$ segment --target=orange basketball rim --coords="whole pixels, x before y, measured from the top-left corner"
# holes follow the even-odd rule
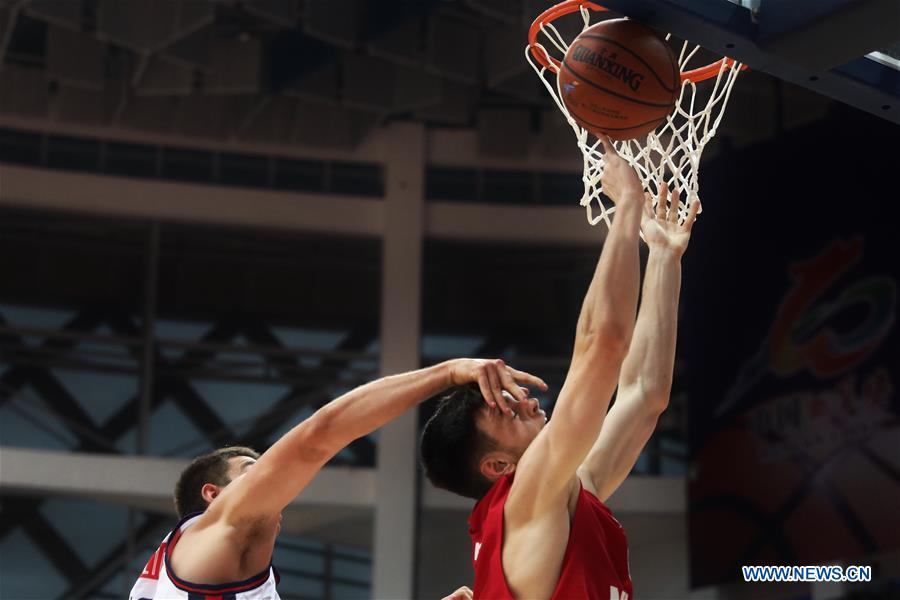
[[[531,54],[540,64],[556,73],[560,70],[561,61],[549,55],[541,44],[537,42],[537,37],[544,26],[563,16],[579,11],[584,8],[599,12],[607,11],[608,9],[594,2],[583,0],[566,0],[547,9],[535,19],[529,29],[528,36],[528,43]],[[727,67],[734,63],[733,59],[723,57],[723,58],[706,66],[681,72],[682,83],[689,81],[695,83],[709,79],[718,75],[724,66]],[[747,69],[746,65],[742,65],[741,70]]]

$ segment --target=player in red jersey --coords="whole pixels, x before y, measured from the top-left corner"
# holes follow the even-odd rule
[[[427,476],[435,485],[478,500],[470,518],[475,574],[474,597],[495,600],[511,598],[624,600],[633,597],[624,531],[603,503],[627,476],[668,403],[674,360],[677,308],[680,286],[680,259],[687,246],[699,203],[692,200],[682,223],[678,223],[678,195],[663,188],[655,211],[635,172],[603,138],[607,164],[603,177],[604,192],[616,203],[616,213],[579,317],[570,369],[549,423],[535,399],[510,401],[511,415],[494,408],[484,408],[478,390],[463,386],[444,399],[422,433],[421,452]],[[635,324],[639,279],[639,229],[649,247],[641,310]],[[618,386],[617,401],[609,410],[610,399]]]
[[[508,408],[502,390],[524,402],[528,398],[520,384],[547,387],[540,379],[507,366],[501,361],[457,359],[412,372],[385,377],[355,389],[334,400],[291,429],[262,455],[243,447],[224,448],[194,460],[181,475],[175,489],[175,502],[181,521],[155,552],[132,589],[130,600],[165,600],[203,598],[219,598],[241,600],[277,600],[277,575],[271,564],[274,542],[280,530],[281,512],[336,453],[356,438],[368,434],[419,403],[458,384],[478,385],[488,405]]]

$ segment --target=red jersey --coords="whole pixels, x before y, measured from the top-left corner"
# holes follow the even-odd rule
[[[631,600],[633,592],[628,566],[627,540],[623,529],[607,507],[594,495],[581,486],[558,581],[550,600]],[[476,504],[469,518],[470,533],[473,543],[473,562],[475,573],[474,596],[477,600],[510,600],[514,598],[508,587],[502,567],[503,515],[505,503],[512,485],[514,473],[498,479],[485,496]]]

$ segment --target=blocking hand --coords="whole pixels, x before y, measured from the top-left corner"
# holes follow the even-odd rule
[[[504,390],[517,400],[524,402],[529,398],[529,390],[521,385],[534,385],[543,390],[547,390],[547,384],[539,378],[526,372],[520,371],[508,366],[500,359],[487,360],[477,359],[459,359],[452,361],[450,369],[451,383],[455,385],[464,385],[470,383],[477,383],[486,402],[489,406],[498,408],[509,416],[513,414],[503,394]]]

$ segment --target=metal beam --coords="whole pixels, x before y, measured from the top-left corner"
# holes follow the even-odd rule
[[[129,532],[129,540],[116,545],[99,560],[92,569],[87,569],[74,578],[69,589],[60,596],[63,598],[81,599],[94,597],[101,587],[122,568],[126,568],[133,556],[132,547],[139,548],[161,541],[164,534],[167,518],[156,515],[150,515],[142,525]],[[129,521],[130,526],[134,517],[130,516]]]
[[[86,571],[87,567],[81,559],[79,554],[41,513],[31,509],[34,503],[31,499],[13,498],[4,498],[4,520],[8,519],[22,528],[44,555],[67,579],[72,580]]]
[[[168,510],[173,516],[172,491],[177,477],[189,461],[185,459],[102,455],[93,453],[46,451],[0,446],[0,493],[76,497],[100,497],[132,506]],[[371,510],[376,502],[375,470],[370,468],[326,467],[291,504],[292,509],[332,506]],[[685,478],[680,477],[629,476],[607,504],[617,513],[682,514],[686,512]],[[470,511],[473,505],[471,500],[435,488],[427,482],[421,484],[423,507],[427,510],[449,510]]]
[[[217,431],[216,435],[207,436],[211,444],[215,446],[233,439],[233,432],[207,404],[181,372],[176,371],[176,375],[167,377],[156,377],[149,387],[149,393],[138,397],[139,402],[146,401],[148,413],[165,398],[170,398],[174,401],[201,432]],[[117,334],[136,335],[138,331],[136,326],[130,318],[110,318],[107,323]],[[227,333],[233,330],[226,328],[223,333],[222,328],[218,325],[204,336],[208,338],[218,335],[220,339],[233,337],[237,332]],[[160,357],[154,357],[159,367],[168,366],[173,363],[177,365],[183,359],[172,361],[164,360]],[[145,354],[134,349],[130,349],[136,358],[145,359]],[[141,409],[138,405],[138,419]]]
[[[7,493],[54,496],[103,497],[126,503],[162,500],[170,507],[175,482],[190,460],[129,456],[117,456],[86,453],[49,451],[0,446],[0,492]],[[364,508],[373,506],[375,499],[375,482],[373,470],[344,467],[326,467],[291,505],[296,506],[328,505]]]
[[[190,149],[197,149],[198,137],[178,132],[141,130],[119,126],[115,120],[109,125],[94,123],[87,124],[64,122],[45,116],[27,116],[11,114],[0,114],[0,127],[5,127],[52,134],[106,140],[112,142],[135,143]],[[304,145],[301,140],[290,144],[252,141],[247,139],[204,139],[202,146],[206,149],[223,152],[242,152],[307,160],[380,162],[383,158],[383,146],[386,138],[379,129],[374,129],[356,148],[344,149],[320,144]]]
[[[152,219],[166,221],[261,227],[354,236],[376,237],[384,234],[385,202],[375,199],[333,195],[304,194],[166,182],[74,173],[4,164],[0,178],[0,205]],[[468,204],[434,201],[425,204],[425,235],[432,238],[447,239],[576,245],[594,245],[605,236],[605,228],[587,226],[583,210],[574,197],[570,206],[515,206],[479,203]]]
[[[290,417],[300,406],[308,405],[315,410],[332,399],[327,390],[327,383],[333,383],[335,379],[325,380],[314,377],[307,377],[305,381],[297,384],[264,413],[258,416],[243,437],[250,446],[262,447],[270,435],[283,425],[284,419]],[[325,370],[336,375],[338,371],[345,369],[351,361],[365,356],[361,351],[376,338],[377,333],[369,323],[363,323],[358,325],[340,342],[335,350],[324,355],[321,365],[315,370],[318,374]],[[264,342],[268,347],[280,343],[274,335],[259,322],[244,331],[246,336],[252,342]],[[364,436],[352,442],[350,447],[360,453],[363,465],[374,464],[374,444]],[[273,362],[273,366],[281,373],[285,367],[284,363]],[[341,379],[343,385],[355,385],[352,381]],[[273,360],[267,357],[265,361],[269,362]],[[291,359],[290,364],[295,364]]]
[[[352,236],[378,236],[383,228],[383,205],[376,198],[311,194],[177,183],[76,173],[4,164],[0,178],[0,205],[80,212],[126,217],[268,228],[301,231],[321,231]]]
[[[231,344],[211,342],[205,338],[201,341],[194,341],[163,338],[156,338],[156,345],[163,349],[203,351],[209,360],[217,353],[260,355],[274,363],[276,359],[289,359],[305,357],[321,359],[333,369],[344,366],[348,362],[358,360],[377,359],[378,353],[362,351],[374,337],[374,333],[369,333],[364,344],[347,346],[342,343],[336,350],[325,350],[301,348],[287,348],[272,342],[257,345],[251,344],[236,346]],[[72,347],[87,342],[136,348],[142,345],[142,339],[134,335],[114,335],[99,333],[92,331],[59,330],[6,324],[0,326],[0,344],[21,344],[20,336],[37,337],[56,341],[67,340],[74,343],[66,345]],[[251,335],[245,330],[251,341],[261,341]],[[59,355],[59,348],[54,351]]]

